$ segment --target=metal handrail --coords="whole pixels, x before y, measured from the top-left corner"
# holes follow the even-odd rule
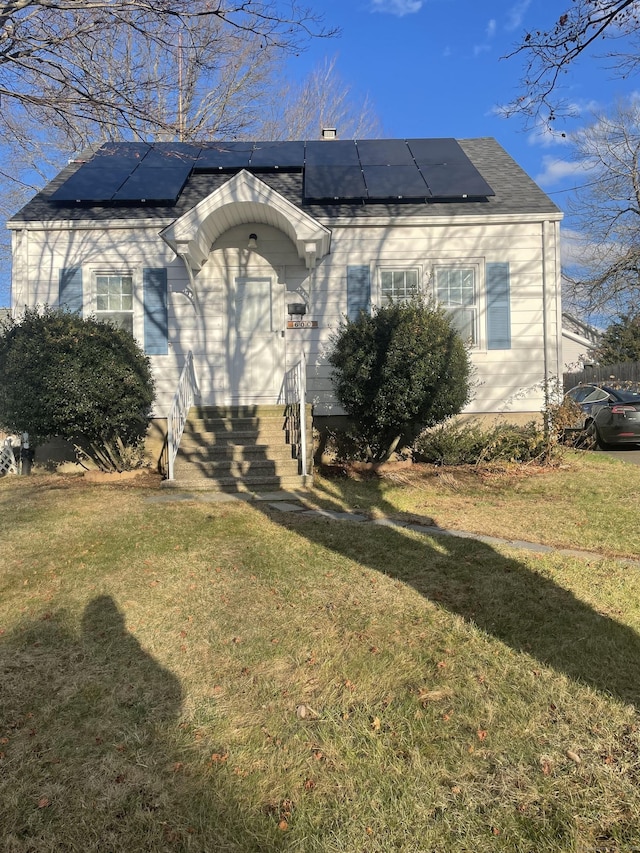
[[[306,358],[304,352],[298,365],[298,379],[300,434],[300,448],[302,463],[302,468],[301,475],[307,475],[307,447],[306,424]]]
[[[188,351],[186,358],[178,383],[168,418],[167,433],[167,479],[174,480],[174,464],[177,454],[189,411],[194,402],[198,389],[192,351]]]
[[[307,475],[307,445],[306,422],[306,358],[303,352],[299,362],[286,373],[284,382],[285,398],[289,427],[290,443],[296,447],[296,456],[299,461],[299,470],[302,475]]]

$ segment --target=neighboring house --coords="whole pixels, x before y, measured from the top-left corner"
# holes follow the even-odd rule
[[[593,361],[593,353],[600,343],[602,336],[602,332],[593,326],[582,321],[567,312],[562,313],[562,363],[564,372],[582,370],[585,364]]]
[[[432,294],[450,311],[462,333],[471,341],[477,386],[467,414],[539,414],[544,402],[544,380],[562,374],[559,226],[562,213],[493,138],[461,140],[443,139],[181,144],[111,143],[75,161],[9,221],[13,242],[12,309],[18,314],[24,305],[57,304],[113,321],[131,330],[150,357],[157,385],[156,417],[166,418],[188,350],[193,352],[202,405],[275,403],[280,399],[284,373],[306,355],[308,399],[316,423],[342,412],[333,394],[326,351],[342,317],[421,291]],[[290,305],[304,306],[304,322],[291,322]]]

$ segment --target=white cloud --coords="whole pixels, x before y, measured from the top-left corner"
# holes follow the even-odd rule
[[[513,31],[521,27],[524,16],[532,0],[521,0],[518,2],[508,10],[505,25],[505,29],[508,31]]]
[[[561,253],[561,260],[563,268],[571,268],[580,267],[590,256],[595,254],[595,247],[589,243],[585,237],[584,233],[568,227],[561,226],[561,239],[560,243]]]
[[[528,144],[532,146],[539,146],[546,148],[558,145],[566,145],[570,140],[570,135],[565,131],[556,130],[552,127],[540,120],[536,125],[528,137]]]
[[[419,12],[423,5],[423,0],[371,0],[371,11],[392,14],[401,17],[405,15]]]
[[[495,35],[497,27],[496,20],[491,18],[488,23],[485,31],[486,41],[475,45],[473,48],[473,56],[476,57],[491,50],[491,44],[489,43]]]
[[[491,50],[491,45],[485,43],[483,44],[475,45],[473,49],[473,56],[476,57],[482,54]]]
[[[535,178],[536,183],[544,187],[552,186],[566,178],[585,174],[588,170],[583,163],[578,163],[547,155],[542,158],[542,165],[543,169]]]

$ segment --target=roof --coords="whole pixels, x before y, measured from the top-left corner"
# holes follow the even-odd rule
[[[457,182],[450,196],[438,190],[438,166],[415,164],[408,178],[408,166],[404,161],[387,164],[380,186],[393,187],[397,180],[413,187],[416,183],[415,167],[426,180],[425,190],[412,190],[413,197],[393,198],[389,190],[384,198],[370,198],[365,190],[354,188],[354,176],[361,165],[351,164],[343,182],[335,180],[336,172],[321,165],[312,173],[316,164],[293,158],[285,167],[252,165],[251,158],[239,165],[198,164],[199,153],[189,153],[188,165],[182,167],[184,175],[171,162],[167,168],[167,147],[145,143],[118,143],[126,147],[127,155],[138,159],[156,157],[146,174],[168,175],[174,198],[149,201],[136,198],[136,190],[98,201],[89,197],[79,202],[68,198],[75,192],[67,187],[84,185],[81,176],[96,174],[87,170],[87,161],[94,165],[101,162],[92,151],[72,162],[50,183],[9,220],[9,228],[30,222],[111,222],[121,220],[154,220],[171,221],[181,216],[244,169],[252,172],[269,187],[314,218],[327,223],[340,219],[367,221],[376,218],[454,217],[521,216],[561,218],[561,211],[492,137],[460,140],[380,140],[383,150],[399,152],[420,150],[418,143],[424,143],[422,150],[439,150],[438,143],[449,143],[448,151],[463,152],[453,158],[458,164],[465,160],[470,166],[462,169],[463,183]],[[316,145],[327,160],[339,150],[347,153],[351,150],[342,141],[326,141],[310,143],[267,143],[274,146],[299,146],[285,150],[300,152],[300,146]],[[189,151],[219,151],[221,145],[255,147],[259,143],[217,143],[206,146],[189,146]],[[374,140],[360,142],[350,141],[359,150],[375,151]],[[378,167],[365,164],[362,172],[371,175]],[[127,172],[126,180],[133,186],[132,174]],[[472,193],[464,193],[467,180]],[[337,185],[338,198],[331,197]],[[436,174],[434,191],[431,174]],[[65,184],[72,177],[75,183]],[[322,190],[323,181],[329,190]]]
[[[597,345],[600,341],[603,335],[602,331],[567,312],[562,312],[562,319],[563,333],[571,334],[580,338],[592,345]]]

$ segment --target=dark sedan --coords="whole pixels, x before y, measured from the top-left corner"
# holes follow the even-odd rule
[[[625,444],[640,444],[640,393],[634,391],[613,388],[606,385],[585,384],[575,387],[566,393],[566,399],[571,400],[579,406],[583,413],[581,423],[576,424],[576,429],[595,440],[600,447],[604,449]]]

